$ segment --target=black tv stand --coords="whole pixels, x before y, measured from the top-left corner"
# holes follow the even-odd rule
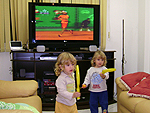
[[[39,83],[38,94],[41,97],[42,101],[42,110],[45,111],[53,111],[55,107],[55,98],[57,93],[56,89],[54,85],[54,80],[55,82],[56,77],[53,70],[54,70],[54,67],[56,60],[41,60],[38,58],[42,55],[48,54],[51,55],[57,56],[63,51],[59,51],[39,52],[30,52],[20,51],[16,52],[15,51],[11,52],[12,57],[11,58],[13,70],[13,80],[35,80]],[[90,61],[94,53],[95,52],[83,51],[68,51],[71,53],[76,57],[78,58],[77,61],[78,66],[79,64],[80,76],[80,80],[81,84],[83,83],[87,70],[90,66],[91,66]],[[89,108],[89,92],[87,88],[85,89],[81,89],[81,99],[77,101],[78,110],[79,109],[84,109]],[[114,102],[113,96],[114,94],[114,72],[111,72],[108,80],[107,79],[108,91],[108,96],[109,104],[113,102]],[[108,68],[113,68],[114,66],[115,61],[114,54],[115,51],[104,51],[107,57],[107,62],[108,60],[107,67]],[[25,76],[23,77],[20,76],[20,71],[21,69],[25,69]],[[44,85],[45,81],[46,83],[47,81],[51,81],[50,82],[48,86]]]

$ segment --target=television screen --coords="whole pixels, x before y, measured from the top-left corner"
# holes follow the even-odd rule
[[[100,13],[99,5],[71,4],[54,4],[54,5],[50,3],[29,3],[29,47],[33,48],[37,46],[38,45],[44,45],[50,49],[54,49],[54,50],[62,48],[74,48],[79,49],[82,47],[87,47],[90,45],[94,45],[99,46],[99,29],[100,17],[99,11]]]

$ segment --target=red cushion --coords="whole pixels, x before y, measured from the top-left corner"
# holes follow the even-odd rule
[[[137,73],[133,73],[122,76],[120,80],[121,80],[121,81],[126,87],[126,88],[130,90],[132,88],[137,84],[145,77],[146,77],[150,76],[150,74],[143,72],[135,72]]]
[[[134,87],[127,93],[129,96],[142,97],[149,99],[150,99],[150,77],[146,77],[148,78],[143,79],[138,85]]]

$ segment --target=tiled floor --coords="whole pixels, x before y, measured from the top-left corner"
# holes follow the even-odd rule
[[[111,112],[116,112],[117,113],[117,103],[113,103],[115,104],[110,104],[108,107],[108,111]],[[91,113],[89,109],[85,109],[83,110],[78,110],[78,113]],[[54,111],[44,111],[41,113],[54,113]],[[99,106],[99,111],[102,111],[101,110],[101,108]],[[100,113],[102,112],[100,112],[98,112]]]

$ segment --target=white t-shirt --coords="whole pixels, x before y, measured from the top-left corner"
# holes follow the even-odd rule
[[[89,90],[89,91],[94,92],[99,92],[106,91],[107,90],[107,86],[106,81],[109,77],[109,73],[108,72],[103,75],[107,76],[103,79],[101,78],[100,74],[102,71],[103,70],[108,69],[104,66],[103,66],[99,68],[91,67],[87,70],[87,73],[83,84],[86,84],[87,87],[90,83]]]

